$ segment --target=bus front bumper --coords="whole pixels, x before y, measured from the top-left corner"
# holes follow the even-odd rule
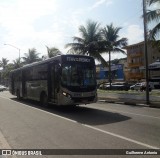
[[[59,100],[58,105],[75,105],[88,104],[97,102],[97,95],[84,97],[75,97],[70,95],[66,93],[62,93],[62,94],[58,96],[61,97],[57,100]]]

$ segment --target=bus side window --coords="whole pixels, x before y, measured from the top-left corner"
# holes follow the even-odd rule
[[[24,79],[25,81],[29,81],[31,78],[31,73],[29,69],[25,69],[27,70],[24,70],[23,74],[24,72]]]

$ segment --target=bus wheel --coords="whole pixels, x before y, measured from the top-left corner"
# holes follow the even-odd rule
[[[48,101],[47,96],[45,93],[42,93],[40,97],[40,104],[43,106],[47,106],[48,105]]]

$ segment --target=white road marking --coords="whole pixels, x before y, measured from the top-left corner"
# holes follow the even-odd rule
[[[71,122],[73,123],[80,124],[85,127],[98,131],[102,133],[104,133],[108,135],[110,135],[114,137],[121,138],[119,139],[125,140],[129,142],[131,142],[142,146],[145,147],[153,149],[160,149],[159,147],[153,146],[139,141],[125,137],[118,134],[117,134],[107,131],[91,126],[86,124],[82,124],[74,120],[66,118],[67,117],[60,116],[56,114],[51,113],[40,109],[34,108],[36,107],[27,106],[26,104],[20,103],[18,102],[18,103],[23,105],[29,108],[30,108],[46,113],[57,117]],[[3,98],[17,103],[17,101],[15,101],[5,97],[1,97]]]
[[[154,149],[160,149],[160,148],[156,147],[157,146],[152,146],[138,141],[136,140],[131,139],[117,134],[103,130],[100,129],[89,125],[83,124],[84,126],[95,130],[109,135],[122,139],[136,144],[149,148]]]

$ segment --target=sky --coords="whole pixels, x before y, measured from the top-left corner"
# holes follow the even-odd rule
[[[0,60],[3,58],[7,58],[10,63],[19,57],[19,48],[20,50],[20,56],[23,57],[24,53],[28,53],[28,49],[35,48],[39,54],[40,57],[47,55],[47,51],[46,46],[51,47],[56,47],[65,54],[67,53],[67,49],[64,48],[65,44],[72,42],[72,36],[79,36],[79,32],[78,29],[80,25],[85,25],[88,19],[89,20],[95,21],[101,24],[101,28],[112,23],[116,27],[120,27],[122,28],[119,33],[120,37],[124,37],[128,38],[128,44],[134,44],[143,41],[143,29],[142,8],[142,0],[0,0]],[[112,59],[126,57],[120,53],[112,55]],[[108,61],[108,55],[105,55],[105,60]]]

